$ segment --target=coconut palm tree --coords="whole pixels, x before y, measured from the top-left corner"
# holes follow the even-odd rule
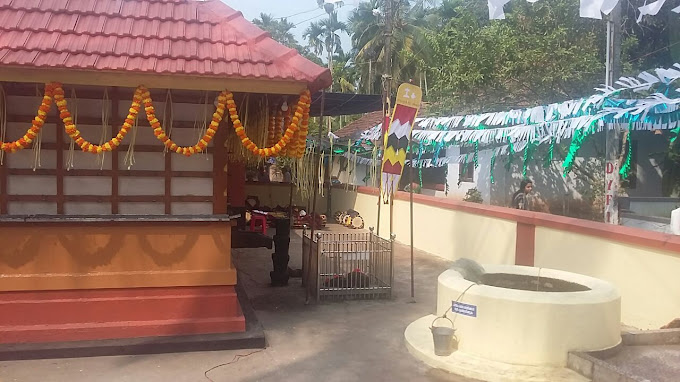
[[[259,19],[254,19],[253,23],[262,29],[270,33],[271,37],[276,41],[290,48],[296,49],[300,54],[312,61],[320,65],[324,64],[321,59],[307,48],[300,45],[291,31],[296,25],[290,22],[286,18],[278,19],[273,18],[270,14],[261,13]]]
[[[426,36],[428,31],[427,24],[429,11],[426,7],[429,1],[421,0],[412,2],[408,0],[392,0],[392,14],[391,53],[389,59],[392,65],[391,76],[396,82],[403,82],[417,79],[424,69],[430,55],[430,51]],[[370,0],[361,3],[351,14],[348,22],[351,34],[353,47],[356,53],[355,62],[360,66],[362,74],[361,79],[362,88],[380,89],[380,76],[384,71],[386,59],[385,54],[385,29],[384,17],[386,0]]]
[[[291,31],[295,26],[293,23],[289,22],[286,18],[278,19],[273,18],[272,15],[264,13],[260,13],[260,18],[253,19],[253,23],[262,29],[270,33],[271,37],[278,42],[289,47],[295,47],[298,43]]]
[[[332,71],[333,81],[333,88],[339,90],[344,93],[356,93],[358,80],[358,75],[356,67],[353,63],[353,56],[344,52],[336,54],[333,58],[333,67]]]
[[[341,53],[343,52],[341,44],[340,33],[347,32],[347,25],[343,22],[338,21],[336,13],[331,13],[328,19],[321,20],[317,22],[311,22],[302,36],[307,40],[309,46],[315,54],[320,55],[324,53],[330,57],[332,54]]]

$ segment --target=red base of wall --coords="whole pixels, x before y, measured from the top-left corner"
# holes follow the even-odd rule
[[[245,321],[233,286],[208,286],[204,287],[142,288],[129,289],[10,292],[0,293],[0,343],[27,343],[72,341],[199,334],[245,332]]]

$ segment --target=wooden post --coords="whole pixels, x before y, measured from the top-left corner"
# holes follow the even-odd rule
[[[318,182],[318,176],[316,176],[312,186],[313,194],[312,198],[311,225],[310,240],[311,238],[310,247],[310,253],[308,257],[307,274],[317,278],[316,270],[312,273],[311,265],[312,263],[311,258],[314,253],[311,250],[316,227],[315,215],[316,211],[317,188]],[[320,124],[318,134],[318,144],[321,144],[321,126],[323,122],[325,103],[325,90],[323,90],[321,95],[320,116]],[[310,292],[309,288],[317,284],[315,283],[307,283],[306,289],[306,296],[305,303],[309,304]],[[314,166],[315,174],[316,174],[321,164],[322,158],[319,154],[319,166]],[[314,157],[312,155],[312,161],[314,161]]]
[[[618,124],[612,124],[605,127],[606,140],[605,147],[605,204],[604,219],[605,223],[619,225],[618,206],[618,190],[620,182],[619,167],[620,143],[620,129]],[[621,71],[621,62],[620,58],[621,46],[621,4],[617,4],[610,14],[607,19],[607,41],[606,64],[606,84],[612,87],[619,76]]]
[[[228,165],[227,150],[225,146],[229,124],[226,119],[221,122],[220,127],[215,134],[212,154],[213,158],[213,213],[218,214],[226,214],[228,205],[227,199],[230,171],[233,169]],[[243,200],[239,205],[237,201],[232,200],[232,206],[242,207]],[[236,173],[245,176],[239,172]]]
[[[57,215],[64,215],[64,204],[65,202],[64,187],[64,125],[62,119],[58,119],[56,123],[56,195]]]
[[[291,178],[289,193],[289,206],[288,211],[290,222],[291,229],[292,229],[294,221],[293,212],[293,201],[294,187],[294,183],[292,177]]]
[[[165,215],[172,215],[172,193],[171,189],[172,185],[172,152],[163,153],[164,157],[164,197]]]
[[[111,213],[115,215],[119,213],[119,168],[118,164],[119,156],[119,150],[113,150],[111,153],[111,209]],[[113,87],[111,91],[112,113],[112,137],[116,136],[122,124],[119,114],[119,90],[117,87]]]
[[[8,201],[7,194],[8,196],[7,187],[8,183],[7,179],[8,175],[8,171],[7,171],[9,164],[8,159],[9,161],[9,155],[5,155],[2,166],[1,164],[0,167],[0,214],[4,215],[8,214]]]

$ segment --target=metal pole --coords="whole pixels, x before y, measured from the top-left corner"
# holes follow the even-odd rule
[[[605,125],[605,186],[604,190],[605,194],[605,200],[604,219],[605,223],[619,225],[618,206],[618,190],[620,182],[619,167],[620,143],[620,127],[616,124]],[[615,81],[618,79],[621,73],[621,5],[619,2],[607,18],[606,86],[613,86]]]
[[[392,6],[393,0],[385,0],[385,40],[383,70],[383,100],[384,110],[386,110],[388,116],[390,113],[390,104],[389,99],[391,95],[391,69],[391,47],[392,25]],[[382,177],[382,167],[381,172],[378,197],[378,212],[376,230],[379,237],[380,235],[381,203]],[[382,133],[379,143],[381,148],[384,144],[384,137]],[[389,130],[389,126],[387,126],[387,130]],[[392,231],[390,228],[390,234]]]
[[[389,268],[390,275],[389,273],[390,283],[390,297],[392,297],[392,292],[394,288],[394,244],[396,239],[396,235],[391,233],[390,238],[390,263]]]
[[[395,191],[393,190],[390,194],[389,198],[390,198],[389,220],[389,228],[390,236],[394,234],[393,224],[394,222],[393,218],[394,200]]]
[[[328,174],[327,178],[328,182],[327,199],[326,213],[327,217],[333,216],[332,211],[332,179],[331,175],[333,167],[332,158],[332,152],[330,152],[328,158],[326,165],[326,170]]]
[[[411,131],[409,138],[409,175],[410,219],[410,254],[411,290],[411,294],[412,302],[415,302],[414,270],[414,219],[413,196],[413,174],[414,170],[413,155],[413,144],[412,140],[413,136]]]
[[[316,205],[318,180],[313,182],[312,188],[313,192],[311,217],[310,248],[313,243],[316,226],[315,213],[316,215]],[[324,116],[325,100],[325,90],[323,90],[321,95],[320,116],[320,121],[318,133],[318,144],[321,145],[322,128],[321,128]],[[309,303],[310,292],[309,288],[316,284],[307,282],[305,304]],[[312,252],[310,249],[310,254],[308,260],[308,268],[311,272],[311,262]],[[319,166],[314,166],[314,168],[317,172],[323,159],[320,153],[319,155]],[[318,278],[318,271],[317,274],[311,275],[312,276]],[[312,155],[312,161],[314,161],[314,157]],[[321,244],[318,241],[317,246]],[[318,257],[318,250],[317,255]]]
[[[329,153],[329,159],[326,165],[328,176],[328,188],[327,203],[326,212],[327,216],[332,216],[332,198],[331,194],[332,188],[331,180],[332,164],[330,158],[332,158],[332,153]],[[329,30],[331,41],[330,46],[327,46],[328,54],[328,67],[332,75],[333,67],[333,57],[334,43],[335,35],[333,30]],[[329,26],[332,25],[337,18],[337,15],[333,6],[333,11],[328,13],[329,15]],[[327,117],[327,125],[329,139],[332,131],[332,118]],[[333,87],[332,82],[329,89],[332,93]]]
[[[291,170],[291,175],[289,195],[289,209],[288,209],[291,231],[293,226],[294,221],[293,212],[293,204],[292,206],[293,201],[294,185],[295,184],[292,178],[292,172]]]

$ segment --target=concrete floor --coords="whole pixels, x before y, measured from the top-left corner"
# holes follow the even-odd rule
[[[654,382],[677,382],[680,378],[680,345],[657,345],[653,346],[624,346],[619,354],[611,358],[606,359],[605,361],[616,366],[622,370]]]
[[[239,276],[264,327],[269,346],[263,350],[224,351],[133,356],[124,356],[0,362],[0,381],[42,382],[55,381],[82,382],[109,381],[151,382],[238,381],[366,381],[426,381],[475,382],[428,367],[410,355],[405,347],[403,337],[406,326],[416,319],[435,311],[436,288],[437,276],[447,268],[449,262],[419,251],[415,253],[416,302],[412,304],[410,294],[410,251],[408,247],[398,245],[395,257],[395,297],[389,301],[356,301],[323,303],[319,305],[305,305],[305,295],[300,279],[292,279],[289,287],[273,288],[268,286],[272,251],[265,249],[234,250],[234,260],[239,270]],[[301,268],[301,243],[299,230],[291,241],[291,268]],[[334,231],[345,230],[341,227],[331,226]]]

